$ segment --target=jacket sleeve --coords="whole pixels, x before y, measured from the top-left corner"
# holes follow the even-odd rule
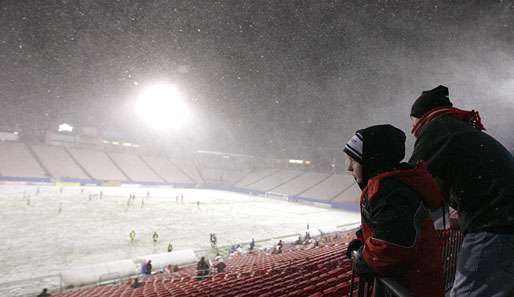
[[[426,217],[426,212],[422,205],[421,200],[416,196],[415,192],[400,190],[396,190],[387,195],[381,195],[370,202],[371,210],[372,235],[365,241],[363,251],[363,258],[368,266],[376,273],[380,275],[395,275],[401,273],[407,269],[415,258],[416,250],[416,240],[422,220]]]

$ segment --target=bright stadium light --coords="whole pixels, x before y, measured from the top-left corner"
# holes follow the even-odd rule
[[[66,123],[63,123],[58,126],[58,132],[71,132],[73,131],[73,127],[70,125]]]
[[[152,128],[156,130],[166,130],[173,129],[178,130],[189,121],[190,115],[190,111],[174,84],[161,83],[149,86],[144,89],[137,99],[135,107],[138,115]]]

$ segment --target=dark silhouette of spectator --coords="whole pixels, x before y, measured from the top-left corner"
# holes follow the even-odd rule
[[[134,278],[130,286],[132,287],[130,288],[135,288],[142,287],[144,284],[140,282],[139,281],[138,277],[137,277],[135,278]]]
[[[277,242],[277,253],[282,253],[283,244],[282,240],[279,240],[278,244]]]
[[[448,88],[441,85],[431,90],[425,91],[413,102],[410,115],[413,122],[412,134],[416,137],[414,150],[409,162],[426,161],[428,170],[435,178],[443,194],[445,202],[458,212],[458,221],[460,229],[464,235],[462,246],[458,256],[456,273],[451,295],[455,297],[498,296],[514,296],[514,186],[514,159],[512,154],[497,140],[485,132],[478,111],[467,111],[455,108],[450,100]]]
[[[415,167],[400,161],[404,158],[405,148],[405,133],[391,125],[376,125],[358,131],[343,148],[348,158],[348,169],[363,192],[360,199],[361,215],[361,231],[356,234],[357,238],[350,242],[347,249],[347,257],[353,260],[353,270],[360,275],[360,280],[369,279],[376,275],[392,277],[417,297],[444,297],[444,288],[441,247],[428,210],[442,205],[442,196],[435,181],[422,163]],[[379,289],[380,285],[374,288]]]
[[[44,288],[40,294],[36,296],[39,297],[49,297],[52,295],[48,293],[48,289],[46,288]]]
[[[143,263],[142,267],[141,272],[143,275],[151,275],[152,267],[151,260],[146,261],[148,262]]]
[[[197,264],[197,278],[198,280],[202,280],[206,278],[209,274],[210,265],[206,262],[205,257],[201,257],[200,261]]]
[[[220,259],[216,265],[216,269],[218,273],[223,272],[224,272],[225,268],[226,268],[226,264],[224,263],[223,259]]]

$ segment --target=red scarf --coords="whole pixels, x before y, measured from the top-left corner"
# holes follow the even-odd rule
[[[474,110],[470,111],[467,111],[452,107],[437,107],[425,113],[416,123],[413,128],[411,132],[417,138],[422,127],[440,115],[447,114],[462,121],[470,123],[473,127],[479,130],[485,130],[484,126],[482,125],[480,116],[478,112]]]

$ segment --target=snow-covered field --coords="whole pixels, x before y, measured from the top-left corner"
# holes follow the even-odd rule
[[[4,273],[0,274],[0,296],[20,296],[29,292],[34,292],[51,282],[58,284],[58,279],[26,281],[21,280],[56,274],[68,268],[164,252],[171,240],[175,250],[186,249],[200,250],[209,247],[209,233],[216,233],[219,246],[240,242],[248,242],[253,236],[256,240],[304,231],[308,223],[311,229],[334,226],[359,221],[359,214],[337,210],[322,208],[223,191],[190,189],[101,187],[64,187],[61,194],[58,186],[39,186],[29,186],[5,185],[0,187],[0,263]],[[130,243],[129,234],[132,229],[137,233],[135,243]],[[151,239],[154,232],[159,233],[159,240],[155,245]],[[184,195],[183,203],[175,201],[177,195]],[[136,198],[129,202],[130,194],[135,194]]]

